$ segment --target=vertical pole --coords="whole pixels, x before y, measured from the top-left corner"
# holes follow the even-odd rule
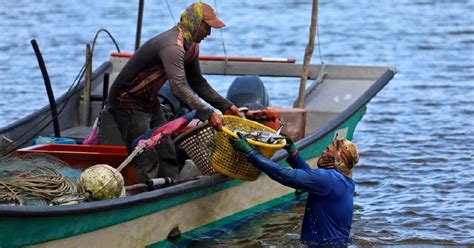
[[[137,21],[136,37],[135,44],[135,52],[140,46],[140,42],[142,25],[143,17],[144,4],[144,0],[139,0],[139,5]]]
[[[108,93],[109,87],[109,73],[105,73],[104,75],[103,84],[102,101],[102,108],[100,109],[104,109],[107,102]]]
[[[299,92],[298,98],[294,106],[300,108],[302,108],[304,104],[305,91],[307,79],[309,71],[309,67],[312,55],[314,49],[315,37],[317,25],[318,2],[318,0],[313,0],[312,13],[311,21],[310,32],[309,42],[305,51],[303,67],[301,76]]]
[[[86,126],[88,126],[90,121],[90,117],[91,105],[90,101],[91,91],[92,69],[92,53],[91,49],[90,44],[86,44],[86,62],[85,75],[83,93],[83,108],[81,121],[81,125]]]
[[[35,39],[32,39],[31,42],[33,48],[38,61],[39,66],[43,77],[49,101],[53,124],[54,129],[55,137],[61,137],[57,111],[56,104],[48,72],[47,71],[43,58],[38,45]]]

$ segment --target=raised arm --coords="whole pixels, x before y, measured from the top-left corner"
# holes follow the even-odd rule
[[[286,160],[287,162],[292,168],[297,169],[309,170],[311,169],[309,165],[304,160],[300,155],[299,152],[297,152],[294,154],[289,153],[288,157]]]
[[[289,165],[293,168],[298,169],[308,170],[311,169],[309,166],[303,159],[299,154],[298,150],[292,139],[288,136],[288,135],[284,134],[286,143],[283,148],[287,151],[288,155],[287,161]]]
[[[229,109],[232,105],[234,104],[222,96],[210,86],[206,79],[203,76],[201,72],[198,57],[196,57],[187,64],[185,66],[186,78],[190,86],[197,94],[200,97],[210,104],[214,107],[218,109],[223,113]]]
[[[331,184],[329,181],[329,177],[325,175],[324,171],[320,170],[313,170],[308,167],[310,169],[290,169],[279,166],[279,165],[271,160],[266,158],[252,150],[246,156],[249,161],[255,166],[265,172],[270,178],[286,186],[323,196],[327,195],[331,189]]]
[[[202,121],[207,121],[213,112],[213,110],[203,103],[193,92],[186,82],[186,78],[184,62],[185,52],[180,46],[171,45],[161,50],[159,55],[163,63],[164,68],[169,81],[172,93],[181,101],[189,107],[197,110],[197,117]]]

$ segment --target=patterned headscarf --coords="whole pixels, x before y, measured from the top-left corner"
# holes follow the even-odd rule
[[[182,13],[180,21],[177,25],[178,28],[183,37],[186,48],[189,48],[195,40],[202,20],[204,16],[203,3],[200,2],[189,5]]]
[[[346,139],[335,139],[332,144],[336,150],[331,152],[328,149],[321,154],[317,162],[318,168],[328,169],[332,169],[334,168],[343,174],[347,177],[352,178],[352,168],[357,164],[359,160],[359,156],[356,145],[350,141]]]
[[[356,145],[348,140],[344,139],[342,140],[338,140],[336,148],[337,152],[335,155],[335,159],[336,169],[340,172],[347,177],[352,178],[352,168],[358,163],[359,159],[359,154]]]

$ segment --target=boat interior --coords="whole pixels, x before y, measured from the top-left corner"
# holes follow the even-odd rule
[[[371,96],[363,97],[369,90],[390,68],[384,67],[326,65],[322,64],[310,65],[303,108],[268,106],[268,96],[264,86],[266,78],[278,78],[291,80],[294,84],[294,90],[297,91],[297,81],[300,76],[303,65],[297,64],[291,59],[280,59],[256,62],[250,61],[203,58],[201,62],[201,69],[204,75],[224,76],[235,83],[239,77],[245,77],[251,76],[249,81],[243,78],[240,87],[244,92],[247,87],[251,92],[260,83],[263,88],[260,98],[259,107],[271,109],[277,113],[283,126],[283,132],[289,135],[296,141],[304,138],[326,126],[344,111],[357,101],[364,101],[361,106],[365,106]],[[129,58],[131,54],[121,53],[113,53],[108,61],[99,66],[90,77],[90,86],[83,81],[76,87],[72,93],[68,92],[56,100],[60,114],[58,118],[62,136],[74,139],[79,145],[90,132],[96,118],[101,115],[100,144],[105,150],[110,146],[119,146],[123,145],[119,132],[111,115],[104,108],[104,100],[109,87]],[[50,117],[49,107],[46,106],[39,111],[15,123],[0,130],[0,152],[7,153],[14,149],[24,147],[16,154],[27,153],[32,138],[22,134],[26,129],[37,136],[53,136],[53,128],[51,122],[47,122]],[[126,176],[126,184],[129,185],[137,182],[134,172],[128,169],[123,172]],[[121,159],[127,157],[127,150],[123,147],[115,151]],[[59,148],[48,148],[50,155],[53,151],[61,153],[65,146]],[[378,92],[385,85],[382,85],[371,94]],[[77,146],[69,149],[77,149]]]
[[[310,65],[303,109],[306,113],[303,132],[301,138],[324,126],[336,116],[346,109],[364,94],[389,67],[359,66],[348,66],[317,64]],[[218,60],[201,60],[201,69],[204,75],[218,75],[228,77],[227,81],[231,81],[240,76],[255,75],[261,78],[266,87],[272,87],[265,84],[265,78],[272,78],[276,77],[289,79],[293,83],[300,78],[303,65],[294,63],[294,60],[289,59],[284,62],[279,61],[271,62],[226,61]],[[90,117],[86,125],[79,125],[85,121],[81,120],[83,109],[82,107],[75,118],[77,124],[63,131],[64,135],[79,140],[83,139],[89,131],[93,121],[99,114],[102,108],[103,82],[103,73],[110,73],[110,83],[114,80],[127,61],[130,55],[113,53],[108,68],[91,83],[91,90]],[[82,94],[80,106],[85,106]],[[298,84],[294,84],[294,91],[298,91]]]

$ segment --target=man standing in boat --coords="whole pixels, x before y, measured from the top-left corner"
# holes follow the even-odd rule
[[[201,73],[199,62],[199,43],[211,33],[211,28],[221,28],[226,25],[217,18],[214,11],[208,4],[199,2],[188,6],[181,16],[180,22],[172,28],[152,38],[143,44],[130,59],[118,75],[111,87],[108,100],[109,110],[113,115],[121,133],[122,137],[130,152],[134,149],[131,145],[133,140],[150,129],[165,123],[165,119],[157,95],[166,80],[169,80],[172,93],[182,102],[190,108],[197,110],[197,117],[202,121],[208,121],[216,130],[220,130],[224,122],[222,115],[218,113],[200,101],[199,96],[224,114],[239,115],[239,111],[235,105],[217,93],[208,83]],[[171,142],[167,141],[144,153],[134,160],[136,166],[139,179],[144,180],[157,177],[175,177],[178,172],[178,167],[175,150]]]
[[[352,169],[360,159],[357,148],[351,141],[344,139],[336,139],[327,148],[320,157],[317,163],[319,169],[312,169],[299,154],[294,143],[288,138],[285,148],[288,153],[287,161],[293,169],[285,168],[257,153],[247,142],[245,138],[237,139],[230,139],[234,149],[245,153],[249,162],[266,173],[269,177],[283,185],[308,192],[308,194],[302,228],[301,238],[304,243],[313,246],[346,246],[350,242],[353,211],[353,197],[355,186],[352,176]]]

